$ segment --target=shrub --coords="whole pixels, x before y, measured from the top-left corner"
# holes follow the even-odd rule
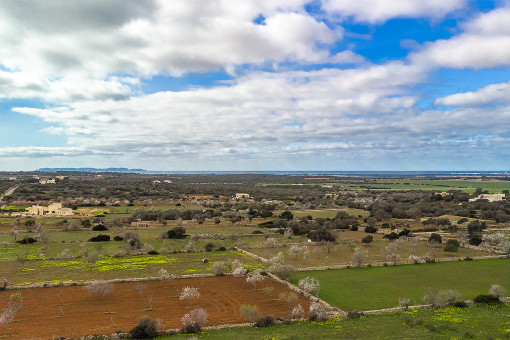
[[[123,237],[119,236],[115,236],[114,239],[114,241],[122,241],[125,239]]]
[[[220,246],[218,249],[218,251],[226,251],[227,250],[225,246]]]
[[[446,252],[457,252],[459,247],[458,242],[459,241],[453,240],[448,240],[445,245],[444,250]]]
[[[398,233],[392,232],[389,234],[387,234],[382,237],[385,239],[394,240],[399,238],[399,235],[396,234]]]
[[[258,307],[254,305],[247,305],[243,304],[240,308],[240,312],[243,317],[251,322],[255,322],[258,319],[259,311]]]
[[[223,261],[217,261],[210,267],[210,271],[216,276],[221,276],[225,274],[225,269],[226,263]]]
[[[463,301],[458,301],[453,303],[453,307],[461,308],[465,308],[467,307],[467,303]]]
[[[22,240],[18,241],[16,241],[16,243],[23,244],[32,244],[37,242],[37,240],[31,237],[27,237]]]
[[[263,234],[263,232],[259,230],[255,230],[250,234]]]
[[[90,242],[106,242],[110,241],[110,236],[108,235],[104,235],[100,234],[96,236],[89,239]]]
[[[473,258],[468,256],[464,258],[464,261],[473,261]]]
[[[210,243],[207,243],[204,247],[205,251],[208,252],[212,251],[215,247],[215,245],[214,244],[209,242]]]
[[[91,229],[94,231],[104,231],[108,230],[108,228],[102,224],[98,224],[96,225]]]
[[[263,328],[273,326],[275,323],[274,317],[272,315],[268,315],[260,318],[256,321],[255,326],[258,327]]]
[[[186,232],[185,228],[181,227],[175,227],[171,229],[166,233],[168,239],[181,239],[186,237]]]
[[[411,233],[410,229],[406,228],[397,234],[399,235],[397,236],[407,236]]]
[[[469,244],[474,246],[478,246],[483,242],[482,238],[481,238],[477,236],[471,236],[469,240]]]
[[[442,239],[441,235],[440,235],[436,233],[432,233],[429,238],[428,240],[429,244],[431,242],[442,243]]]
[[[129,331],[131,338],[136,339],[142,339],[153,338],[158,335],[158,322],[146,316],[143,316],[138,321],[138,325],[133,328]]]
[[[373,241],[373,237],[372,235],[368,235],[364,237],[363,236],[362,241],[363,243],[368,244],[372,242]]]
[[[377,227],[372,226],[369,226],[365,227],[365,232],[368,233],[376,233],[378,229]]]
[[[485,304],[490,304],[499,303],[500,301],[498,297],[494,295],[486,295],[482,294],[477,296],[472,300],[476,303]]]
[[[159,252],[155,250],[151,250],[147,252],[149,255],[158,255],[159,253]]]
[[[359,319],[361,317],[362,313],[358,311],[350,311],[348,312],[346,317],[349,319]]]
[[[354,226],[354,225],[350,227],[350,230],[353,231],[358,231],[358,226]]]

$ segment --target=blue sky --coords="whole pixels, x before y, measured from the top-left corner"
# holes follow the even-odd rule
[[[47,1],[5,0],[0,7],[0,170],[31,170],[41,167],[128,167],[155,170],[347,170],[510,170],[510,1],[438,0],[237,0],[223,1],[173,0]]]

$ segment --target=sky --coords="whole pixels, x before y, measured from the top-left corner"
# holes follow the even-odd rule
[[[0,171],[32,170],[43,167],[120,167],[175,171],[270,171],[325,170],[333,171],[510,170],[510,1],[488,0],[166,0],[2,0],[0,7]]]

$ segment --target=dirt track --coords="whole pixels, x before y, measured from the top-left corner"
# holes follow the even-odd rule
[[[0,338],[9,339],[48,339],[60,337],[78,337],[94,334],[110,334],[119,330],[127,331],[136,325],[139,317],[146,315],[163,321],[163,329],[179,328],[183,325],[180,320],[183,315],[192,309],[198,307],[204,308],[208,313],[209,325],[216,325],[247,322],[240,314],[241,304],[257,305],[261,315],[271,314],[276,317],[288,317],[290,309],[287,303],[278,299],[280,293],[288,294],[290,291],[278,283],[267,278],[259,283],[256,290],[242,278],[228,276],[199,279],[186,279],[170,281],[144,282],[147,287],[143,292],[144,297],[133,288],[140,283],[127,283],[115,284],[112,294],[105,296],[103,302],[99,296],[93,295],[83,286],[31,289],[0,292],[0,308],[6,307],[11,293],[20,292],[23,298],[23,306],[10,328],[12,335],[8,337],[5,329],[0,329]],[[201,296],[192,303],[179,300],[180,291],[187,286],[198,287]],[[309,302],[299,295],[299,302],[306,312],[309,307]],[[274,290],[271,296],[267,296],[261,288],[273,285]],[[154,311],[148,311],[149,305],[148,299],[152,296]]]

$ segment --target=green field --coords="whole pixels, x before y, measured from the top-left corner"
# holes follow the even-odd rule
[[[117,258],[109,257],[102,257],[96,262],[90,263],[84,258],[65,260],[30,260],[23,263],[19,261],[0,261],[0,271],[3,277],[7,278],[11,285],[39,284],[44,283],[66,281],[87,281],[92,280],[157,276],[158,271],[162,268],[166,269],[170,274],[178,275],[204,273],[210,273],[209,269],[216,261],[237,260],[244,264],[247,269],[261,269],[263,264],[242,254],[232,251],[221,252],[214,251],[207,253],[180,253],[164,255],[149,255],[125,256]],[[210,263],[203,263],[202,258],[207,258]]]
[[[487,260],[465,261],[383,267],[358,268],[318,271],[309,271],[297,272],[292,275],[290,281],[295,284],[304,277],[311,276],[317,277],[321,285],[319,297],[333,305],[345,310],[369,310],[393,307],[397,306],[399,297],[410,298],[415,304],[421,304],[423,295],[429,288],[440,289],[457,289],[464,299],[471,299],[480,294],[487,294],[491,284],[499,284],[510,290],[510,259],[498,259],[496,260]]]
[[[349,179],[347,180],[340,180],[324,182],[309,182],[303,181],[303,185],[308,186],[333,186],[335,189],[360,191],[363,190],[405,190],[403,191],[414,190],[440,191],[457,190],[461,190],[467,193],[474,193],[478,187],[491,193],[498,193],[504,190],[510,190],[510,181],[479,181],[457,180],[434,180],[400,179],[375,179],[363,180]],[[295,186],[295,184],[279,183],[263,183],[264,186]]]
[[[437,310],[426,309],[403,312],[364,316],[359,319],[339,319],[318,323],[299,322],[288,325],[279,325],[268,328],[242,327],[227,328],[219,330],[208,330],[198,335],[198,339],[278,339],[282,340],[299,339],[415,339],[463,339],[467,338],[484,339],[501,339],[510,337],[510,303],[499,306],[473,306],[463,309],[451,307]],[[160,340],[187,337],[182,335],[159,337]]]

